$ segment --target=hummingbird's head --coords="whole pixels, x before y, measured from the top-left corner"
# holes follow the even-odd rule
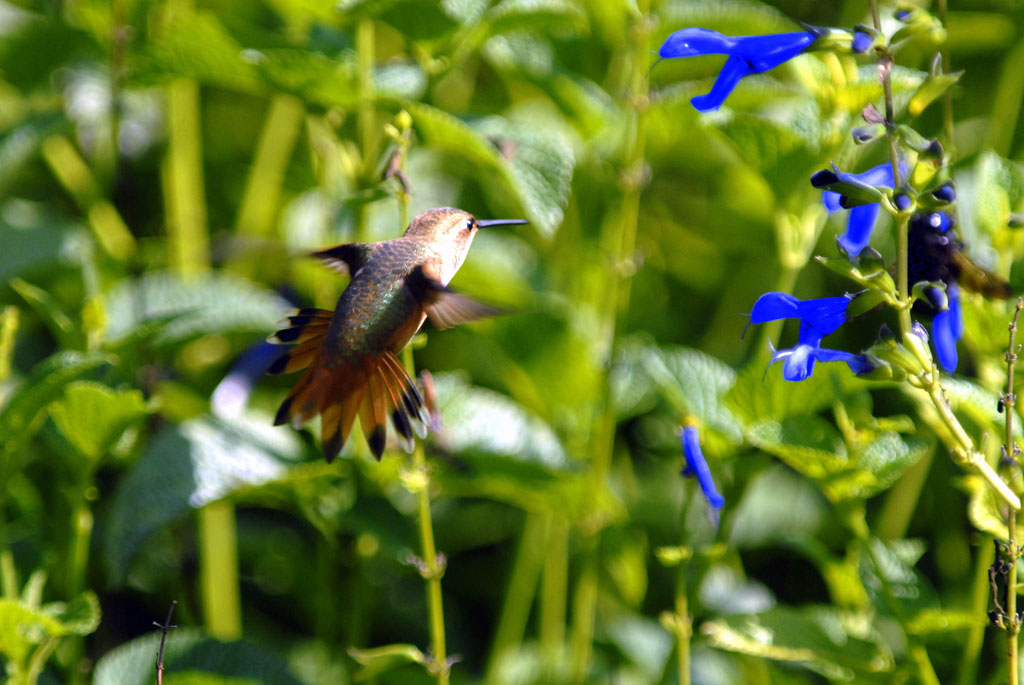
[[[443,258],[442,276],[441,280],[446,285],[463,263],[478,228],[487,226],[511,224],[526,224],[526,220],[489,220],[479,221],[472,215],[460,209],[444,207],[428,210],[416,216],[404,234],[405,237],[412,236],[426,238],[433,244]]]

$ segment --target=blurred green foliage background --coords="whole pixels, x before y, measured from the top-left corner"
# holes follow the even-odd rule
[[[435,375],[442,427],[427,439],[433,527],[447,567],[441,584],[453,683],[678,683],[680,650],[691,647],[693,683],[913,682],[924,649],[943,682],[995,682],[1006,676],[996,632],[986,632],[992,541],[1003,525],[982,485],[953,466],[933,433],[939,421],[912,391],[858,381],[841,365],[822,365],[808,382],[789,384],[771,367],[769,341],[788,346],[796,329],[769,324],[741,338],[751,305],[766,290],[832,296],[852,287],[809,258],[831,255],[845,216],[828,217],[807,178],[831,162],[858,171],[886,160],[884,145],[853,147],[848,134],[866,103],[881,101],[875,66],[865,58],[813,53],[743,82],[720,113],[697,115],[688,98],[709,90],[722,58],[654,61],[667,34],[694,25],[736,36],[797,30],[795,22],[847,27],[870,19],[867,2],[472,0],[5,0],[0,7],[0,655],[13,683],[154,683],[159,630],[172,600],[177,601],[166,659],[166,683],[416,683],[436,680],[421,664],[431,643],[416,514],[417,472],[393,445],[378,464],[356,438],[335,464],[323,464],[313,431],[270,426],[291,379],[228,375],[291,306],[332,307],[346,281],[303,255],[339,242],[396,238],[410,216],[434,206],[458,206],[482,218],[527,218],[530,226],[482,230],[453,287],[514,313],[414,339],[415,362]],[[956,86],[954,141],[962,232],[973,259],[1009,278],[1024,246],[1006,220],[1021,207],[1023,4],[1006,0],[951,2],[945,45],[910,43],[897,53],[896,94],[901,111],[940,47],[965,74]],[[995,398],[1004,385],[1007,305],[969,296],[960,372],[946,391],[976,437],[1001,434]],[[726,506],[717,522],[693,482],[681,478],[677,428],[685,415],[697,421]],[[873,342],[884,314],[837,332],[834,347],[858,350]],[[914,123],[925,135],[941,135],[941,106],[932,106]],[[878,229],[880,252],[891,258],[891,238]]]

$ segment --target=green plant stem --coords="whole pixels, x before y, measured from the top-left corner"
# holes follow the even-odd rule
[[[547,525],[547,543],[545,547],[545,563],[543,569],[541,592],[539,639],[544,657],[549,663],[553,663],[560,657],[565,638],[566,598],[567,594],[569,524],[564,517],[554,513],[548,516]]]
[[[376,57],[375,50],[375,32],[372,18],[364,14],[358,21],[356,33],[356,48],[358,60],[359,109],[357,122],[360,144],[363,155],[363,174],[367,177],[374,172],[375,160],[375,151],[377,134],[374,73]]]
[[[679,623],[676,627],[678,679],[679,685],[691,685],[691,652],[692,622],[688,612],[688,602],[686,580],[687,563],[683,562],[678,565],[675,599],[675,610],[676,618]]]
[[[957,444],[949,446],[955,460],[978,473],[1011,510],[1021,510],[1020,499],[1002,480],[987,462],[950,408],[941,387],[939,372],[923,344],[913,332],[910,311],[912,301],[908,283],[909,275],[909,236],[908,232],[909,214],[900,211],[896,216],[897,248],[896,262],[897,276],[898,316],[902,340],[926,370],[915,377],[917,385],[926,391],[940,416],[949,428]],[[894,122],[894,107],[890,73],[891,57],[887,52],[879,56],[881,75],[885,99],[886,121],[891,161],[894,177],[894,188],[898,188],[901,183],[901,178]],[[871,7],[876,29],[880,29],[877,0],[871,0]]]
[[[436,676],[438,685],[448,685],[450,676],[450,666],[447,657],[441,581],[444,571],[436,550],[430,507],[430,471],[421,442],[417,441],[414,449],[412,466],[416,481],[417,515],[422,551],[420,572],[425,581],[431,645],[431,661],[427,669]],[[403,362],[410,377],[415,377],[415,370],[411,347],[407,346],[403,352]]]
[[[977,546],[978,551],[975,563],[974,579],[972,583],[970,613],[979,616],[985,615],[990,597],[989,568],[993,561],[994,548],[991,536],[984,536]],[[960,664],[960,670],[958,680],[959,685],[974,685],[977,681],[979,659],[984,640],[985,631],[988,624],[979,622],[968,629]]]
[[[485,682],[496,682],[503,659],[514,651],[521,643],[527,627],[531,606],[536,595],[537,583],[544,559],[544,553],[547,548],[544,543],[549,516],[529,512],[526,516],[522,534],[504,597],[504,601],[497,627],[486,672]]]
[[[632,261],[639,218],[639,204],[645,181],[646,112],[649,102],[647,78],[650,35],[649,0],[638,0],[629,32],[628,57],[631,67],[627,87],[632,125],[629,131],[620,174],[622,193],[618,221],[603,241],[603,245],[612,252],[613,263],[603,301],[603,320],[594,342],[594,357],[608,364],[614,343],[618,317],[628,306],[630,291],[628,276],[632,269],[623,268]],[[590,666],[599,585],[597,536],[601,533],[599,528],[582,539],[583,564],[573,601],[573,619],[570,643],[570,682],[584,682]],[[606,389],[590,442],[590,473],[591,501],[599,501],[598,493],[605,488],[614,449],[615,417],[606,382]]]
[[[234,233],[236,237],[263,240],[268,239],[273,232],[283,182],[305,114],[305,109],[301,101],[291,95],[279,94],[272,99],[262,128],[236,220]],[[266,257],[262,251],[259,259],[245,260],[233,266],[239,273],[250,276],[260,273]]]
[[[224,499],[204,505],[198,512],[200,578],[204,623],[211,636],[224,640],[234,640],[240,638],[242,633],[234,505]]]
[[[1018,685],[1018,657],[1020,624],[1017,617],[1017,571],[1019,556],[1019,549],[1016,539],[1017,510],[1008,507],[1007,516],[1008,539],[1007,544],[1010,556],[1010,562],[1007,578],[1007,600],[1005,626],[1007,642],[1007,655],[1008,685]],[[1014,375],[1017,352],[1015,338],[1020,315],[1024,302],[1018,298],[1013,319],[1009,325],[1009,343],[1005,357],[1007,364],[1007,389],[1002,398],[1005,421],[1005,436],[1003,452],[1006,457],[1016,462],[1016,445],[1013,439],[1012,430],[1016,401],[1014,390]]]

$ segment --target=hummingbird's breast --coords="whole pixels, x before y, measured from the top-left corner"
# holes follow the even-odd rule
[[[329,358],[333,355],[343,358],[379,353],[387,349],[398,352],[419,328],[425,317],[423,309],[405,285],[405,279],[414,267],[437,258],[432,249],[406,237],[375,244],[373,251],[365,264],[354,276],[340,297],[324,344]]]

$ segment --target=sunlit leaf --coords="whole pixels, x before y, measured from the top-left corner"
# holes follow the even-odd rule
[[[870,542],[874,558],[880,564],[877,570],[867,554],[861,556],[861,575],[872,602],[878,611],[889,613],[891,607],[890,594],[902,605],[902,611],[909,616],[925,610],[938,609],[938,601],[934,590],[926,577],[914,567],[925,550],[925,544],[919,540],[890,540],[885,542],[873,537]],[[882,576],[887,580],[887,587],[882,584]]]
[[[0,652],[14,663],[21,663],[34,645],[39,644],[48,638],[63,635],[67,632],[58,620],[43,610],[31,609],[11,600],[0,598]]]
[[[405,644],[394,644],[370,649],[357,649],[351,646],[348,650],[349,655],[363,667],[354,677],[358,680],[370,679],[380,674],[406,664],[411,663],[426,664],[427,658],[415,645]]]
[[[91,372],[103,364],[111,362],[109,358],[103,355],[63,352],[52,356],[35,367],[32,373],[13,395],[8,403],[0,413],[0,439],[5,450],[12,451],[29,439],[38,429],[46,409],[50,402],[57,398],[67,384]]]
[[[738,548],[766,546],[775,543],[812,537],[826,522],[829,503],[809,480],[780,465],[776,464],[758,474],[750,483],[735,512],[729,536],[730,545],[734,545]]]
[[[147,407],[140,390],[115,390],[100,383],[88,381],[77,381],[65,386],[63,398],[50,406],[50,412],[58,426],[70,442],[85,456],[95,459],[99,458],[128,427],[147,414]]]
[[[736,373],[727,365],[700,351],[684,348],[666,348],[661,350],[651,346],[644,351],[643,364],[655,384],[678,413],[691,413],[709,426],[720,432],[733,442],[740,442],[742,435],[742,423],[723,400],[736,381]]]
[[[893,656],[883,641],[877,636],[860,636],[852,633],[839,614],[826,607],[804,607],[800,609],[779,607],[763,613],[716,619],[703,625],[701,631],[713,646],[723,650],[800,665],[833,680],[853,681],[858,672],[876,673],[890,671],[894,665]]]
[[[962,72],[949,74],[929,75],[913,95],[908,104],[908,110],[911,116],[917,116],[921,113],[933,102],[940,97],[959,80]]]
[[[911,635],[930,635],[938,633],[953,632],[979,627],[988,624],[987,617],[978,613],[964,611],[924,609],[908,621],[907,632]]]
[[[561,31],[584,28],[586,24],[586,17],[578,5],[567,0],[502,0],[489,10],[486,16],[490,35],[523,29]]]
[[[78,326],[73,322],[49,293],[19,278],[10,280],[10,285],[36,312],[51,331],[56,339],[61,342],[62,346],[72,349],[82,349],[84,340]]]
[[[243,57],[243,48],[228,32],[212,12],[200,11],[174,22],[168,29],[144,46],[129,62],[130,80],[139,85],[155,85],[180,77],[189,78],[237,90],[258,91],[262,85],[253,67]]]
[[[57,216],[45,206],[21,200],[10,199],[0,205],[0,242],[4,247],[4,257],[0,262],[0,283],[9,284],[13,277],[20,276],[35,278],[34,274],[45,269],[51,270],[65,262],[67,254],[73,250],[73,245],[82,241],[85,231],[79,226]]]
[[[271,425],[269,418],[252,419],[243,417],[233,422],[208,418],[201,418],[166,427],[156,434],[139,460],[120,481],[112,504],[106,539],[105,559],[111,578],[118,582],[124,577],[131,556],[142,541],[158,529],[178,519],[187,512],[227,496],[285,477],[299,450],[294,433]]]
[[[499,117],[491,117],[470,125],[440,110],[416,103],[408,107],[416,127],[428,145],[456,153],[478,165],[481,170],[494,172],[525,210],[532,225],[544,235],[551,235],[561,222],[575,160],[571,149],[559,133],[534,126],[510,122]]]
[[[167,273],[152,272],[138,279],[126,279],[119,282],[107,296],[108,338],[114,342],[130,335],[139,327],[155,321],[160,331],[156,338],[159,343],[180,342],[201,335],[239,331],[269,334],[290,304],[273,293],[248,281],[222,274],[196,278],[187,280]]]

